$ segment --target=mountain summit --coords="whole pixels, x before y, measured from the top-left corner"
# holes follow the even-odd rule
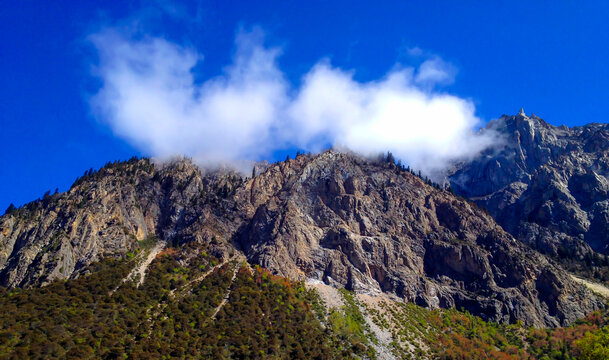
[[[542,252],[569,262],[573,259],[583,262],[605,264],[604,255],[609,252],[609,161],[609,125],[594,123],[579,127],[553,126],[536,116],[527,116],[521,112],[513,117],[505,115],[497,120],[489,122],[483,132],[497,133],[503,140],[500,146],[487,150],[471,161],[459,164],[449,178],[453,189],[459,194],[471,199],[484,208],[498,221],[501,226],[517,238]]]

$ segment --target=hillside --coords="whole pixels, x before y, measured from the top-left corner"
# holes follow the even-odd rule
[[[607,314],[594,313],[570,327],[553,329],[526,328],[520,323],[511,325],[488,323],[477,317],[454,310],[431,310],[384,295],[373,296],[340,290],[321,284],[308,285],[272,275],[259,267],[251,268],[236,253],[223,259],[212,257],[196,244],[168,248],[155,257],[141,286],[128,275],[150,252],[155,239],[150,239],[136,249],[137,254],[102,260],[89,266],[79,278],[65,281],[56,280],[43,287],[0,289],[0,359],[41,358],[89,359],[214,358],[331,359],[345,358],[394,359],[563,359],[575,356],[588,359],[605,359],[609,350]]]
[[[2,252],[0,278],[5,287],[32,287],[46,284],[53,280],[78,277],[88,265],[107,257],[132,254],[146,239],[157,238],[162,244],[178,248],[195,243],[215,258],[226,258],[231,253],[242,253],[249,262],[294,280],[320,281],[331,286],[371,294],[386,293],[425,307],[463,309],[490,321],[554,327],[569,324],[603,306],[603,301],[541,255],[513,239],[484,212],[447,192],[433,187],[392,163],[364,159],[354,155],[329,151],[319,155],[300,155],[296,159],[272,165],[254,178],[245,179],[229,171],[203,172],[186,159],[157,167],[145,159],[109,165],[97,172],[89,172],[66,193],[48,196],[0,218]]]
[[[602,313],[605,299],[588,289],[590,282],[574,278],[553,262],[505,232],[488,213],[472,203],[418,177],[387,159],[365,159],[352,154],[329,151],[257,167],[254,178],[246,178],[229,170],[202,170],[186,158],[158,165],[145,158],[107,164],[98,171],[88,171],[66,192],[46,196],[0,217],[0,319],[0,357],[5,358],[295,358],[361,358],[526,359],[594,354],[609,347],[605,340],[607,314]]]

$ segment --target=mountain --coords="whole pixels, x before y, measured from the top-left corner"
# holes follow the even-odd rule
[[[469,202],[437,188],[390,162],[364,159],[351,154],[328,151],[318,155],[300,155],[295,159],[267,166],[265,170],[253,178],[244,178],[229,170],[208,171],[199,169],[188,160],[179,160],[163,165],[155,165],[146,159],[110,164],[96,172],[89,171],[65,193],[50,195],[0,217],[0,280],[4,286],[34,288],[61,279],[73,279],[88,273],[92,265],[108,257],[133,257],[136,252],[147,248],[150,254],[129,277],[141,283],[150,264],[163,249],[178,249],[186,253],[181,261],[187,264],[190,258],[187,249],[192,246],[221,261],[237,254],[277,275],[354,291],[361,294],[382,294],[431,308],[458,308],[494,322],[513,323],[519,320],[529,325],[554,327],[571,324],[586,314],[603,307],[603,301],[542,255],[516,240],[499,226],[488,214]]]
[[[606,256],[609,252],[609,125],[594,123],[579,127],[553,126],[534,115],[528,116],[522,111],[514,116],[504,116],[488,123],[482,133],[492,133],[500,139],[498,146],[488,149],[472,160],[458,164],[450,174],[449,180],[456,193],[472,200],[488,211],[499,224],[516,238],[541,252],[562,260],[566,264],[577,261],[580,269],[609,265]]]

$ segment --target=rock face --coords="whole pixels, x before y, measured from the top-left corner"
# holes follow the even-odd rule
[[[580,314],[599,305],[595,298],[574,284],[563,272],[552,265],[541,255],[516,241],[483,212],[446,192],[429,187],[420,179],[391,165],[370,162],[345,154],[328,152],[312,159],[303,156],[270,168],[236,192],[235,198],[248,219],[237,236],[237,240],[250,261],[290,278],[312,278],[334,286],[368,292],[384,291],[421,305],[464,308],[487,319],[505,322],[523,321],[529,324],[554,326],[571,322]]]
[[[269,166],[254,178],[244,180],[229,172],[203,173],[188,161],[178,161],[164,167],[155,167],[143,160],[106,168],[79,181],[70,191],[27,206],[0,218],[0,280],[6,286],[33,286],[57,278],[77,276],[81,267],[103,256],[135,248],[138,240],[154,235],[176,246],[193,241],[204,243],[217,257],[234,250],[242,251],[249,261],[294,279],[309,279],[362,292],[385,292],[425,306],[464,308],[489,320],[504,322],[523,321],[527,324],[541,326],[565,325],[602,306],[602,301],[541,255],[513,238],[477,207],[446,192],[427,185],[419,178],[388,163],[366,160],[352,155],[330,151],[316,156],[299,155],[296,159]]]
[[[592,250],[607,254],[609,250],[609,130],[608,124],[591,124],[581,127],[556,127],[533,115],[528,116],[522,112],[515,116],[504,116],[489,123],[483,131],[497,132],[505,142],[496,148],[487,150],[472,161],[458,165],[449,178],[452,186],[457,193],[473,200],[484,208],[509,232],[522,241],[547,254],[582,258]]]
[[[216,197],[205,195],[225,186],[225,182],[234,178],[203,177],[199,169],[187,161],[177,162],[157,170],[148,160],[131,160],[126,163],[108,165],[98,172],[85,176],[77,181],[68,192],[49,196],[31,203],[12,213],[0,217],[0,285],[9,287],[43,285],[57,278],[63,279],[77,276],[80,270],[105,256],[125,253],[138,247],[138,242],[157,237],[174,242],[187,241],[194,237],[201,241],[209,241],[217,228],[220,233],[229,233],[220,225],[214,224],[203,230],[190,228],[193,226],[206,226],[214,217],[204,205],[205,201],[214,201]]]

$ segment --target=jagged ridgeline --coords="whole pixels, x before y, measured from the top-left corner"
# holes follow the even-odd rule
[[[504,116],[488,123],[482,133],[498,135],[498,146],[487,150],[475,158],[457,165],[450,177],[450,182],[457,193],[471,199],[484,208],[509,232],[517,239],[554,258],[571,271],[609,283],[609,152],[609,124],[594,123],[579,127],[553,126],[533,114],[529,116],[522,111],[514,116]]]
[[[567,326],[604,307],[604,300],[574,280],[564,270],[502,230],[488,214],[472,204],[390,162],[364,159],[351,154],[330,151],[317,155],[305,155],[256,170],[256,176],[248,179],[228,170],[203,171],[185,159],[158,166],[143,158],[108,165],[97,172],[89,170],[68,192],[50,195],[0,217],[0,280],[3,284],[1,353],[9,356],[88,357],[235,357],[239,358],[458,357],[538,356],[557,347],[563,354],[583,354],[587,347],[572,343],[559,348],[552,340],[556,330],[536,334],[537,345],[531,344],[528,326],[549,327]],[[560,331],[576,333],[586,326],[602,336],[604,323],[602,316]],[[423,310],[427,309],[459,309],[473,315],[453,311]]]

